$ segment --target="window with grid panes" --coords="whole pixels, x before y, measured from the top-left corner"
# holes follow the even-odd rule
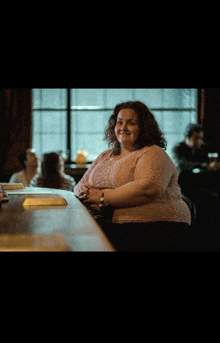
[[[144,102],[150,109],[153,113],[161,129],[164,133],[167,141],[167,152],[172,159],[171,151],[173,146],[184,139],[184,133],[186,126],[190,123],[196,123],[196,115],[197,89],[148,89],[118,89],[114,88],[108,89],[82,89],[33,89],[33,146],[39,155],[52,151],[61,151],[65,152],[70,149],[70,159],[74,162],[78,150],[82,148],[88,153],[88,160],[92,162],[99,154],[108,148],[107,142],[103,141],[105,128],[109,117],[113,109],[118,103],[131,100],[138,100]]]

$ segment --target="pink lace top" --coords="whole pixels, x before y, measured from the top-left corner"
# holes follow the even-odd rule
[[[177,182],[178,178],[177,170],[173,162],[164,150],[156,145],[150,147],[145,147],[139,150],[132,152],[123,158],[118,158],[112,155],[112,150],[104,151],[93,163],[84,175],[81,181],[85,181],[90,183],[94,186],[101,189],[108,188],[116,188],[124,185],[130,182],[135,181],[136,177],[145,179],[147,183],[151,182],[160,186],[163,191],[160,196],[151,200],[140,206],[136,206],[127,208],[115,208],[112,223],[137,222],[145,222],[164,221],[185,222],[190,224],[190,212],[187,205],[181,198],[181,190]],[[138,159],[145,159],[145,167],[142,171],[137,165]]]

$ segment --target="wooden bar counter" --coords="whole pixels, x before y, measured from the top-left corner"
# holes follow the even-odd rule
[[[62,190],[32,187],[17,190],[20,194],[12,194],[8,191],[9,203],[2,203],[0,211],[0,251],[115,251],[113,247],[104,233],[90,214],[80,201],[76,198],[72,192]],[[60,195],[67,200],[67,205],[23,206],[23,201],[25,194],[29,191],[36,192],[39,197],[42,192]]]

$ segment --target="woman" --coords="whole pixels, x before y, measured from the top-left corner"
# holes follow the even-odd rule
[[[63,172],[63,163],[62,159],[58,153],[54,152],[52,153],[48,153],[44,154],[42,159],[41,166],[41,174],[38,176],[34,177],[31,181],[31,182],[30,186],[35,187],[35,186],[40,187],[48,188],[61,189],[69,191],[73,191],[75,185],[75,181],[71,176],[67,175]]]
[[[182,236],[179,232],[185,232],[189,229],[190,221],[190,212],[187,206],[181,198],[181,191],[177,182],[178,176],[175,165],[164,150],[166,146],[166,142],[153,115],[145,104],[139,101],[130,101],[117,105],[109,119],[108,125],[105,131],[105,138],[112,149],[105,151],[96,159],[75,188],[75,193],[83,202],[97,204],[103,203],[111,205],[115,208],[112,220],[112,224],[103,229],[118,251],[142,250],[173,250],[184,249]]]

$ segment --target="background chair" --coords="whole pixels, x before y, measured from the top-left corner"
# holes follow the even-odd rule
[[[184,196],[181,196],[181,197],[183,200],[188,206],[190,210],[191,216],[191,226],[195,226],[196,218],[196,208],[193,202],[193,201],[188,198]]]

